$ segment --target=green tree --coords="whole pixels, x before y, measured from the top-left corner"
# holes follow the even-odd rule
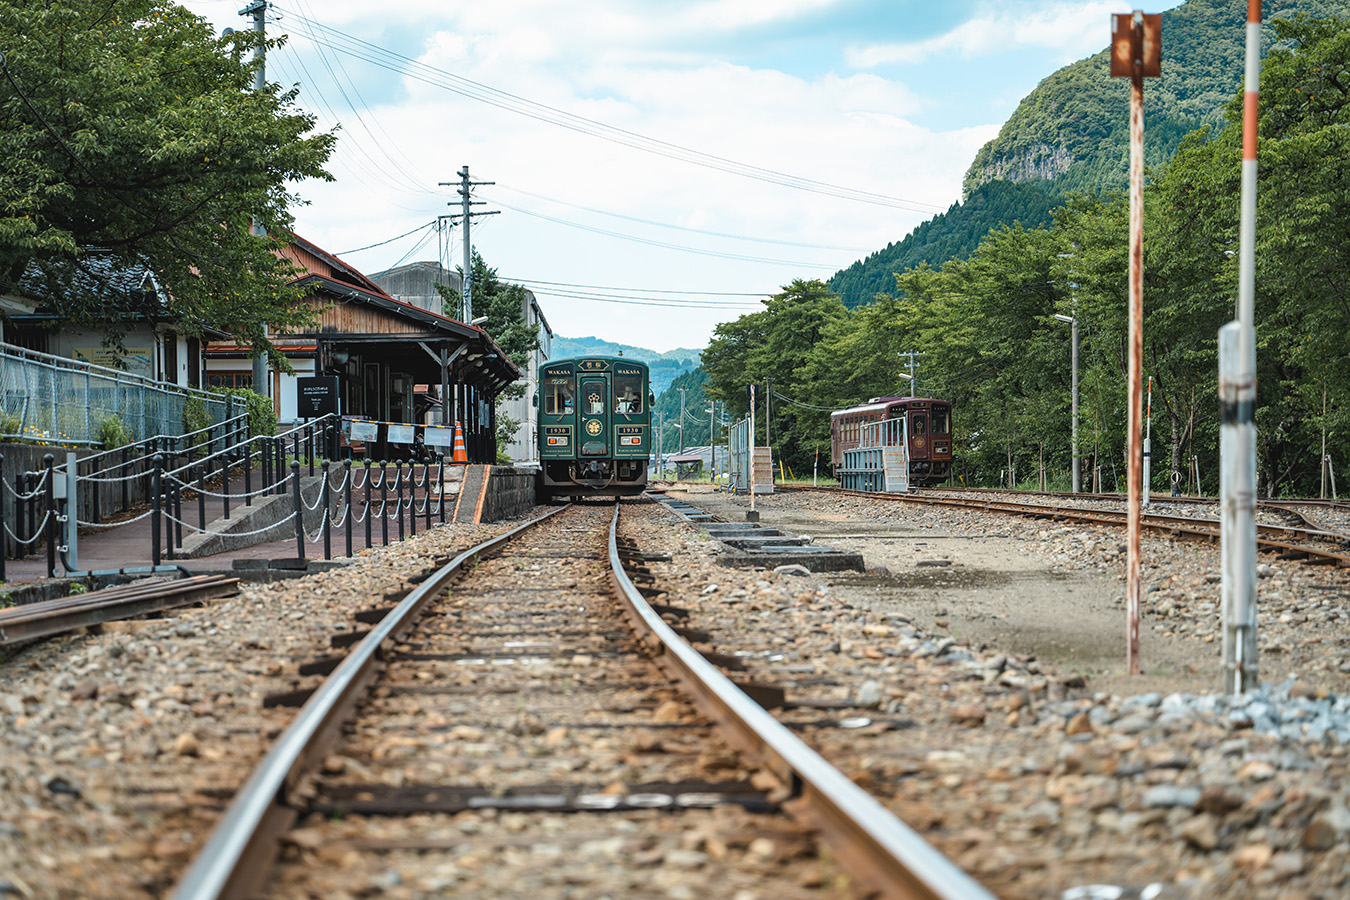
[[[496,269],[488,266],[476,250],[472,254],[472,297],[476,317],[486,316],[487,321],[479,324],[522,372],[528,368],[530,354],[539,349],[538,325],[528,324],[526,314],[529,292],[522,286],[499,280]],[[504,464],[509,461],[503,448],[514,441],[522,423],[505,412],[504,401],[521,398],[526,388],[521,381],[506,387],[497,397],[496,419],[499,462]],[[461,310],[463,300],[460,292],[439,283],[435,285],[450,310]],[[462,266],[455,269],[463,279]]]
[[[757,417],[758,439],[771,438],[776,456],[795,469],[807,468],[817,440],[828,440],[828,413],[802,401],[808,362],[816,345],[834,324],[848,315],[838,296],[819,280],[796,280],[766,301],[764,310],[718,326],[708,348],[703,352],[703,367],[708,377],[707,396],[725,403],[730,416],[741,417],[749,411],[748,385],[757,384],[759,409],[768,413]]]
[[[294,271],[276,252],[288,238],[289,208],[298,201],[289,184],[305,178],[332,179],[323,167],[334,145],[333,135],[313,133],[314,119],[295,108],[296,93],[270,83],[263,91],[251,91],[255,67],[245,59],[258,38],[249,31],[218,39],[205,21],[167,0],[51,0],[41,3],[0,0],[0,293],[13,292],[27,269],[47,280],[42,293],[59,314],[80,325],[104,328],[118,316],[96,304],[94,293],[83,289],[72,265],[86,248],[101,248],[126,262],[146,264],[171,293],[169,316],[189,334],[207,325],[227,330],[259,352],[271,350],[264,328],[306,324],[310,315],[286,286]],[[251,234],[251,217],[269,236]]]

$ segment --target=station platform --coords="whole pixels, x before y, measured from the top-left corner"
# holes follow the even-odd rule
[[[269,580],[340,565],[346,549],[346,526],[332,528],[327,562],[322,535],[310,540],[317,531],[318,512],[312,514],[317,523],[306,526],[303,556],[292,522],[251,538],[243,533],[260,531],[295,508],[290,497],[255,497],[246,505],[237,496],[229,501],[228,518],[223,493],[242,495],[245,481],[240,472],[225,491],[216,483],[205,497],[207,532],[216,533],[231,529],[242,534],[207,544],[194,530],[184,528],[184,555],[161,552],[159,564],[191,575],[234,572],[246,580]],[[442,481],[446,504],[445,521],[466,524],[495,521],[517,515],[534,504],[534,470],[529,467],[447,466]],[[108,580],[122,580],[111,574],[120,570],[131,575],[146,574],[153,561],[152,521],[145,508],[118,515],[100,526],[81,526],[71,572],[66,572],[58,553],[55,578],[62,582],[86,572]],[[2,590],[49,581],[47,548],[44,543],[23,559],[6,559]],[[182,520],[197,526],[202,516],[197,498],[183,501]],[[353,553],[366,548],[365,524],[353,524]],[[310,476],[302,472],[304,497],[315,497],[321,474]],[[377,521],[372,529],[372,547],[384,544],[382,529]],[[355,492],[352,501],[359,517],[364,509],[364,492]],[[398,541],[397,523],[390,519],[389,543]],[[441,523],[439,508],[433,504],[432,527]],[[416,533],[425,530],[426,517],[418,516]],[[260,473],[255,469],[250,480],[254,486],[261,482]],[[405,534],[413,533],[405,518]],[[207,552],[193,552],[194,543]]]

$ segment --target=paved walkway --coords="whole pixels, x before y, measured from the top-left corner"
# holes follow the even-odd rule
[[[151,516],[142,516],[144,509],[131,513],[135,520],[111,527],[82,527],[78,538],[77,559],[78,570],[88,572],[152,566]],[[180,565],[194,575],[231,570],[236,559],[263,560],[298,558],[297,539],[293,537],[229,550],[219,554],[191,559],[172,559],[161,553],[161,565]],[[38,581],[47,578],[47,549],[43,544],[35,554],[22,559],[5,559],[5,583],[16,584]],[[224,516],[224,500],[208,495],[206,499],[206,520],[208,524]],[[182,519],[196,528],[200,520],[197,499],[183,502]],[[345,556],[345,530],[334,529],[331,536],[332,557]],[[304,556],[308,559],[325,559],[322,535],[317,541],[306,541]],[[361,523],[353,525],[353,552],[365,548],[365,525]],[[247,516],[250,508],[236,498],[230,500],[230,518]],[[241,476],[231,482],[231,493],[243,494],[243,480]],[[381,545],[380,523],[374,522],[372,545]],[[390,521],[390,542],[397,541],[397,523]],[[58,554],[56,576],[61,577],[64,571]],[[252,482],[256,489],[261,479],[255,469]],[[417,532],[424,530],[425,518],[418,518]],[[184,538],[192,532],[184,527]],[[355,495],[352,504],[360,509]],[[218,486],[207,489],[221,493]],[[439,518],[433,514],[433,523],[439,523]]]

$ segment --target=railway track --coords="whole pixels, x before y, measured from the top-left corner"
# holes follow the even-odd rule
[[[678,634],[681,611],[644,601],[644,554],[617,536],[618,509],[585,505],[560,509],[458,555],[394,605],[365,617],[375,623],[314,692],[234,800],[172,895],[179,898],[333,896],[362,885],[432,893],[453,889],[456,896],[645,896],[677,887],[652,881],[677,877],[691,896],[850,896],[987,898],[991,896],[772,718]],[[274,875],[264,886],[262,876],[280,856]],[[821,853],[816,834],[831,848]]]
[[[1125,510],[1093,508],[1056,503],[985,499],[981,496],[946,496],[932,493],[896,494],[789,485],[779,486],[778,490],[826,492],[901,503],[983,510],[1050,520],[1121,526],[1126,525],[1127,515]],[[1307,563],[1350,567],[1350,538],[1339,533],[1314,527],[1257,523],[1258,550],[1278,554],[1281,559],[1299,560]],[[1165,514],[1144,511],[1139,519],[1141,528],[1174,536],[1216,542],[1219,538],[1219,520]]]
[[[124,585],[0,610],[0,645],[28,641],[133,617],[166,611],[230,594],[237,590],[238,578],[217,575],[200,575],[177,580]]]

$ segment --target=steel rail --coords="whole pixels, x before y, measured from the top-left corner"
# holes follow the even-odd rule
[[[1125,524],[1127,514],[1121,511],[1050,505],[1026,504],[1008,500],[996,501],[848,490],[837,488],[793,487],[789,490],[826,492],[880,500],[986,511],[1116,526]],[[1350,554],[1290,543],[1259,534],[1293,534],[1309,538],[1343,542],[1346,537],[1334,532],[1265,524],[1257,526],[1259,548],[1308,557],[1317,562],[1350,567]],[[1141,528],[1211,540],[1218,540],[1218,521],[1214,520],[1146,513],[1140,519]]]
[[[464,551],[426,579],[391,610],[352,650],[302,707],[239,791],[171,895],[174,900],[246,900],[258,892],[275,860],[278,838],[296,820],[297,812],[288,802],[318,765],[377,673],[384,643],[403,634],[467,564],[505,544],[519,534],[568,509],[565,505]]]
[[[756,757],[783,785],[804,802],[804,819],[818,828],[854,878],[878,892],[878,897],[912,900],[994,900],[994,895],[935,849],[876,800],[843,775],[749,697],[661,619],[624,572],[617,549],[618,508],[616,504],[608,547],[611,577],[630,620],[656,652],[656,663],[684,686],[702,710],[727,731],[733,743]]]
[[[237,588],[238,578],[220,575],[199,575],[176,581],[139,585],[126,585],[0,610],[0,644],[32,640],[85,627],[189,605],[233,591]]]

